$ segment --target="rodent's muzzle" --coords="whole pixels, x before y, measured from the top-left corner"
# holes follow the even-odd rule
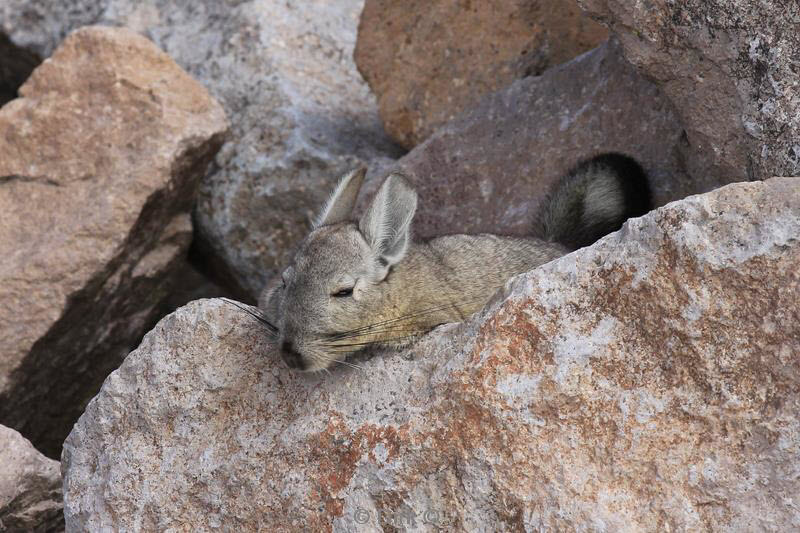
[[[284,340],[280,348],[282,358],[291,369],[304,370],[305,368],[305,364],[301,355],[295,349],[293,343],[289,340]]]

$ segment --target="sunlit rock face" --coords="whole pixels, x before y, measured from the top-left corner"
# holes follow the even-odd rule
[[[763,182],[731,185],[661,207],[594,244],[513,279],[483,310],[463,323],[442,326],[403,352],[386,351],[328,374],[297,374],[284,366],[257,320],[223,300],[199,300],[166,317],[107,380],[64,444],[65,510],[68,530],[202,528],[335,531],[418,530],[498,531],[591,529],[612,531],[671,530],[793,530],[800,527],[800,512],[789,503],[800,491],[796,469],[800,456],[800,270],[800,188],[795,178],[777,178]]]

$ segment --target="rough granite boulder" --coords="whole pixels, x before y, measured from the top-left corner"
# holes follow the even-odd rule
[[[447,124],[400,160],[396,168],[407,174],[416,185],[421,200],[413,229],[420,238],[456,232],[476,233],[485,232],[519,235],[530,235],[539,205],[556,180],[580,159],[605,151],[618,151],[631,155],[641,162],[649,175],[657,206],[704,190],[684,169],[682,151],[685,143],[684,132],[670,104],[653,84],[645,80],[624,60],[617,45],[612,41],[568,63],[550,69],[541,76],[516,81],[509,87],[487,96],[473,109]],[[368,181],[361,201],[370,198],[380,180]]]
[[[482,311],[463,324],[444,325],[404,352],[379,354],[355,368],[338,367],[329,374],[297,374],[286,369],[267,342],[260,323],[223,300],[198,300],[162,320],[103,386],[65,442],[63,462],[67,530],[141,530],[386,531],[519,531],[523,530],[672,531],[790,531],[799,529],[800,459],[800,199],[798,179],[778,178],[764,182],[736,184],[671,204],[629,223],[599,242],[516,278]]]
[[[473,106],[483,95],[505,87],[515,79],[539,75],[551,66],[559,64],[595,47],[607,38],[608,30],[582,14],[575,0],[516,0],[501,2],[472,2],[460,0],[367,0],[360,21],[355,56],[359,70],[377,96],[382,119],[388,133],[403,146],[411,149],[460,112]]]
[[[63,531],[64,525],[61,472],[59,462],[47,458],[37,451],[22,435],[11,429],[0,425],[0,531],[9,532],[48,532]]]
[[[307,232],[312,214],[320,206],[340,175],[356,166],[394,160],[401,152],[384,133],[377,111],[376,101],[358,72],[352,57],[363,0],[309,0],[302,3],[277,0],[198,1],[194,0],[6,0],[0,4],[0,33],[5,32],[15,45],[47,57],[66,29],[94,23],[126,26],[149,37],[187,71],[204,84],[221,103],[232,123],[232,134],[217,156],[218,169],[202,181],[195,216],[196,235],[212,271],[243,296],[254,301],[264,284],[286,260],[293,244]]]
[[[0,423],[16,429],[50,457],[59,457],[61,444],[89,400],[150,326],[174,276],[182,265],[193,234],[189,215],[199,180],[221,144],[227,125],[223,110],[204,89],[151,42],[129,30],[91,27],[72,32],[51,58],[39,66],[19,91],[21,97],[0,108],[0,267]]]
[[[687,163],[689,172],[698,179],[739,181],[769,178],[776,175],[800,176],[800,12],[800,4],[795,0],[704,0],[631,2],[615,0],[579,0],[580,4],[599,20],[609,26],[622,42],[626,58],[643,74],[654,81],[674,104],[686,129],[689,145]]]

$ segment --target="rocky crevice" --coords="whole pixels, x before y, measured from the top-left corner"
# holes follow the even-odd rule
[[[17,97],[17,91],[33,70],[42,60],[37,54],[22,47],[15,46],[8,36],[0,31],[0,106]]]

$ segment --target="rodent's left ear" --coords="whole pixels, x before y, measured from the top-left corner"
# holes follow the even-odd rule
[[[397,173],[393,173],[387,177],[367,210],[359,222],[359,228],[374,252],[387,267],[397,263],[404,258],[410,239],[410,226],[417,207],[417,194],[405,177]]]

